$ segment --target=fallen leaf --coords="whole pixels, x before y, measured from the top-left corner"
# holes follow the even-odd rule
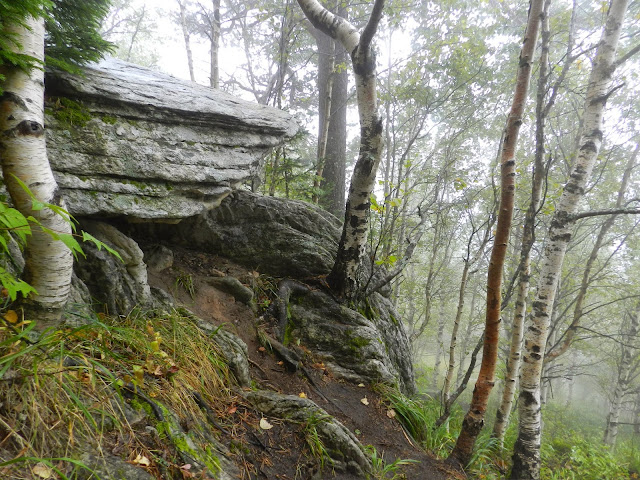
[[[366,386],[362,383],[361,383],[357,385],[358,387],[363,388]]]
[[[39,478],[46,479],[54,478],[54,473],[53,469],[52,469],[43,463],[37,463],[33,468],[33,473],[39,477]]]
[[[387,417],[391,418],[395,418],[396,414],[395,410],[391,409],[388,409],[386,413]]]
[[[131,463],[147,467],[148,465],[149,467],[151,463],[150,461],[147,457],[140,454],[137,455],[137,456]]]
[[[229,414],[234,414],[237,410],[237,406],[233,406],[229,408],[228,411]]]
[[[307,395],[303,392],[302,391],[299,395],[299,397],[305,399],[303,398],[307,398]]]
[[[258,351],[263,352],[267,351],[266,350],[266,348],[262,346],[258,348]]]
[[[284,363],[283,361],[280,361],[276,363],[281,366],[285,364]]]
[[[8,321],[9,323],[14,324],[18,322],[18,317],[17,313],[13,310],[8,310],[4,315],[4,319]]]
[[[369,405],[369,401],[368,400],[365,395],[365,397],[361,399],[361,403],[365,405]]]
[[[259,424],[261,429],[266,430],[272,429],[273,427],[272,423],[271,425],[264,417],[260,420]]]

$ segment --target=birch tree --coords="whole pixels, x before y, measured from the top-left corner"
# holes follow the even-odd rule
[[[607,419],[607,423],[603,439],[604,443],[610,446],[614,446],[617,438],[619,418],[623,400],[633,379],[637,377],[640,369],[640,363],[636,360],[634,363],[634,358],[638,354],[636,346],[640,320],[640,302],[638,302],[634,310],[629,316],[629,323],[621,336],[622,344],[620,345],[621,351],[621,356],[618,364],[617,379],[616,384]]]
[[[572,55],[573,43],[573,32],[575,17],[575,5],[572,10],[566,51],[563,65],[557,79],[553,85],[549,85],[549,74],[548,68],[551,32],[549,28],[549,14],[550,0],[546,0],[543,9],[541,35],[541,52],[539,64],[536,104],[535,148],[530,200],[525,216],[519,262],[517,269],[518,274],[517,293],[513,315],[509,353],[506,367],[504,388],[493,429],[493,435],[501,444],[508,425],[513,403],[520,366],[522,343],[529,291],[531,271],[531,251],[535,242],[535,229],[536,217],[541,204],[542,190],[545,174],[544,156],[545,152],[545,126],[546,120],[555,102],[559,90],[574,59]]]
[[[4,180],[15,206],[25,217],[32,216],[45,228],[59,234],[71,234],[71,225],[67,219],[48,208],[34,209],[32,197],[21,186],[18,179],[26,185],[37,201],[65,208],[47,158],[44,130],[44,70],[37,67],[27,71],[17,67],[5,66],[1,72],[5,79],[3,83],[4,93],[0,100],[0,156]],[[38,291],[27,300],[26,305],[37,312],[42,320],[54,320],[59,317],[70,292],[73,260],[72,254],[62,241],[57,240],[40,228],[33,228],[27,244],[25,255],[25,280]],[[45,29],[43,16],[28,16],[22,24],[16,23],[6,27],[15,34],[13,46],[14,54],[27,54],[40,64],[44,63],[44,43]]]
[[[376,61],[372,43],[382,16],[384,0],[375,0],[368,22],[361,33],[348,21],[331,13],[316,0],[298,0],[298,3],[313,26],[341,43],[351,56],[355,79],[360,125],[360,146],[358,159],[353,172],[347,200],[343,229],[334,266],[328,278],[329,283],[338,296],[350,301],[355,299],[359,293],[361,279],[362,259],[364,254],[369,226],[368,217],[370,198],[382,152],[382,138],[383,126],[378,112],[376,88]]]
[[[615,55],[623,21],[628,4],[628,0],[612,0],[601,39],[598,46],[588,84],[583,117],[583,128],[574,166],[556,207],[548,233],[548,239],[541,260],[541,270],[530,323],[526,333],[520,382],[518,437],[514,449],[511,479],[540,479],[541,412],[540,407],[540,383],[548,329],[563,261],[572,233],[576,212],[602,144],[602,119],[606,101],[612,93],[611,86],[615,65]]]
[[[184,40],[187,57],[188,69],[189,69],[190,79],[192,82],[196,82],[195,74],[194,69],[193,56],[191,47],[190,34],[189,27],[187,21],[187,0],[176,0],[178,4],[179,8],[179,14],[178,19],[182,32]]]
[[[470,461],[475,440],[483,427],[489,396],[495,382],[495,373],[498,350],[501,302],[502,271],[507,251],[513,214],[515,193],[515,151],[527,96],[533,60],[541,17],[543,0],[531,0],[528,20],[520,54],[518,72],[512,105],[507,122],[500,160],[501,172],[501,192],[496,231],[487,276],[487,292],[483,356],[470,407],[464,418],[461,432],[449,460],[464,466]]]

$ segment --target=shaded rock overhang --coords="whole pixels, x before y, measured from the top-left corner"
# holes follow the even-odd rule
[[[107,59],[84,69],[82,76],[56,71],[46,72],[47,113],[46,118],[48,154],[54,173],[71,213],[78,216],[125,217],[131,220],[175,221],[199,214],[218,205],[238,185],[256,176],[266,155],[297,132],[298,126],[292,116],[280,110],[242,100],[225,93],[119,60]]]

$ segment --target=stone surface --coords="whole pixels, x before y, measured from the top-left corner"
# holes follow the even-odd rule
[[[173,265],[174,257],[173,252],[165,246],[161,245],[155,245],[145,252],[144,256],[144,260],[148,267],[150,269],[154,271],[159,272],[171,267]]]
[[[210,338],[218,347],[229,367],[236,379],[240,387],[251,387],[251,375],[249,365],[248,347],[241,338],[221,327],[211,324],[188,312],[197,324],[200,329],[210,334]]]
[[[310,350],[328,366],[334,375],[356,383],[375,383],[380,382],[398,386],[405,394],[413,394],[415,390],[415,381],[408,340],[407,336],[397,314],[387,300],[379,294],[372,294],[365,312],[359,313],[336,302],[329,296],[319,291],[311,291],[305,295],[297,294],[289,299],[289,322],[286,329],[285,342],[289,343],[299,339],[301,344]]]
[[[370,461],[358,439],[341,423],[309,399],[266,391],[258,390],[244,393],[245,397],[264,415],[287,420],[315,428],[331,460],[329,467],[338,471],[347,471],[354,475],[354,478],[368,478],[367,474],[371,469]]]
[[[290,276],[294,278],[304,278],[328,273],[333,265],[339,239],[341,223],[337,218],[316,206],[303,202],[265,196],[242,190],[238,190],[225,199],[219,207],[194,218],[185,219],[177,225],[132,225],[137,238],[160,238],[191,248],[221,255],[260,272],[276,276]]]
[[[132,218],[174,220],[198,214],[215,206],[239,184],[255,176],[265,155],[273,148],[296,133],[298,127],[291,116],[279,110],[241,100],[222,92],[114,59],[108,59],[85,68],[83,77],[57,71],[49,71],[46,78],[47,110],[46,122],[48,155],[55,175],[71,213],[78,215],[127,216]]]
[[[122,261],[104,249],[99,249],[93,244],[85,242],[83,248],[87,258],[80,257],[74,264],[75,273],[87,286],[96,300],[104,306],[104,310],[110,314],[116,314],[127,315],[137,305],[143,306],[152,303],[150,288],[147,282],[147,275],[146,266],[143,261],[143,253],[135,241],[126,236],[113,226],[105,223],[84,219],[81,223],[81,227],[99,240],[103,242],[120,254]]]
[[[123,459],[110,454],[92,454],[86,453],[80,460],[88,469],[77,468],[77,480],[92,480],[98,478],[105,480],[154,480],[153,476],[141,467],[129,463]]]

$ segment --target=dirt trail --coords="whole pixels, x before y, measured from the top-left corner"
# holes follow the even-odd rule
[[[306,359],[307,369],[313,377],[315,385],[298,372],[290,372],[278,358],[264,349],[258,341],[255,327],[256,317],[250,308],[208,284],[207,278],[229,274],[249,286],[256,278],[256,274],[215,255],[174,248],[174,263],[172,268],[159,273],[150,273],[149,284],[166,290],[201,318],[216,325],[222,325],[242,338],[248,348],[253,377],[262,389],[270,389],[286,394],[305,395],[338,419],[356,435],[363,445],[373,445],[389,464],[399,459],[412,459],[418,462],[398,468],[395,472],[410,480],[442,480],[466,477],[415,446],[398,421],[388,416],[389,408],[377,393],[368,388],[350,384],[333,378],[320,362],[315,362],[312,353],[307,351]],[[232,424],[230,429],[237,438],[227,441],[240,440],[246,450],[239,455],[245,466],[244,478],[261,478],[286,480],[335,478],[348,479],[354,476],[343,474],[327,477],[327,471],[318,475],[316,462],[312,460],[300,426],[278,421],[274,421],[274,428],[258,433],[255,428],[261,416],[239,400],[234,414],[223,413]],[[185,288],[179,278],[193,280],[193,298]],[[272,327],[265,320],[262,326],[268,333]],[[365,397],[368,405],[362,403]]]

